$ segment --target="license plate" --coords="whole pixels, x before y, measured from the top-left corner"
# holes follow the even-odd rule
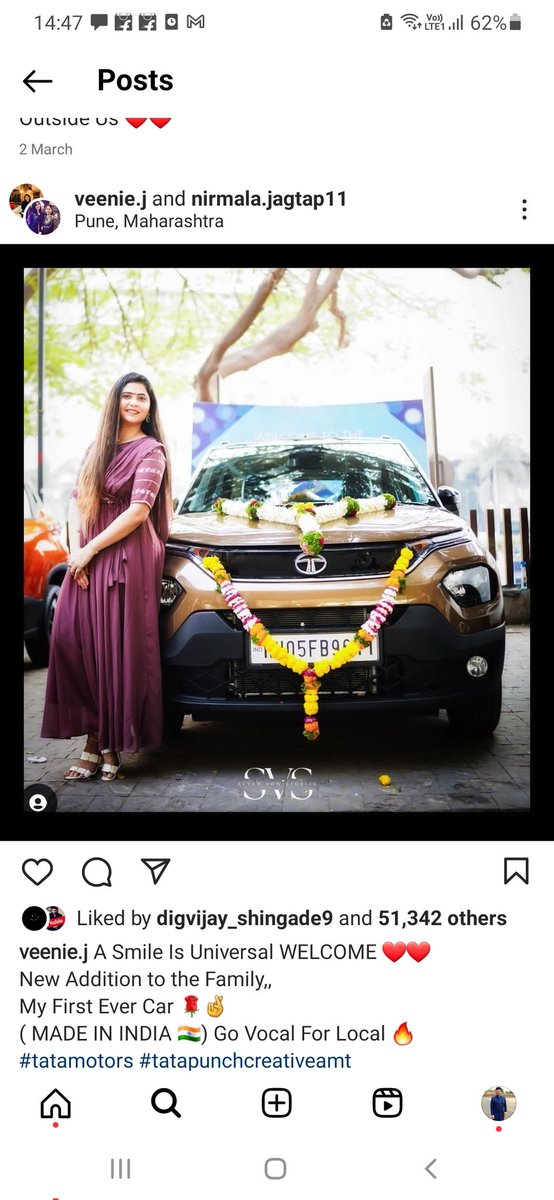
[[[311,662],[320,659],[330,659],[335,652],[347,644],[353,636],[352,631],[335,631],[329,632],[320,631],[303,634],[293,633],[275,633],[271,635],[291,653]],[[263,647],[256,645],[249,640],[250,664],[258,666],[280,666],[266,652]],[[361,662],[379,662],[379,634],[378,636],[351,661],[354,666]]]

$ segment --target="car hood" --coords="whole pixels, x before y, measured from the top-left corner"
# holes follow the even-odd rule
[[[466,522],[438,506],[397,505],[392,511],[360,516],[348,520],[344,518],[321,527],[327,544],[343,544],[363,542],[411,541],[422,538],[454,533],[467,529]],[[173,519],[168,540],[173,543],[193,544],[224,547],[240,545],[253,548],[257,545],[295,545],[300,533],[291,526],[252,522],[236,517],[219,515],[214,512],[180,515]]]

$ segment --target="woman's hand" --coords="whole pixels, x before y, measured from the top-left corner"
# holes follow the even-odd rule
[[[75,581],[83,590],[87,590],[89,586],[89,570],[88,566],[75,575]]]
[[[68,558],[68,567],[71,574],[77,583],[85,590],[88,586],[89,582],[88,577],[88,564],[94,556],[94,552],[90,550],[88,545],[71,553]]]

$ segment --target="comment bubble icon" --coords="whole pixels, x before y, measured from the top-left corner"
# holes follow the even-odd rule
[[[107,886],[111,886],[111,866],[108,861],[100,857],[93,857],[86,861],[82,868],[82,875],[85,882],[90,886],[96,887]]]
[[[99,28],[104,26],[107,27],[108,23],[108,14],[91,14],[90,19],[91,25],[95,31]]]

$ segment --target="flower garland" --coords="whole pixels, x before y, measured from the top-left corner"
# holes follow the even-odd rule
[[[387,579],[385,588],[380,599],[368,618],[347,644],[335,652],[331,658],[316,660],[312,665],[306,660],[287,651],[269,632],[256,615],[251,612],[244,599],[234,586],[230,577],[217,555],[202,558],[203,567],[211,573],[227,604],[239,619],[254,644],[262,647],[277,662],[302,676],[302,689],[304,697],[304,736],[311,741],[316,740],[320,733],[318,719],[318,694],[322,677],[330,671],[349,663],[362,649],[369,646],[392,611],[407,569],[414,553],[405,546],[401,551]]]
[[[249,501],[234,501],[219,497],[212,506],[219,515],[237,516],[253,521],[268,521],[274,523],[296,525],[301,529],[300,546],[304,553],[310,556],[319,554],[324,544],[324,538],[319,526],[344,517],[352,519],[360,513],[365,514],[386,511],[395,507],[395,498],[390,494],[356,500],[349,496],[336,503],[315,506],[309,503],[297,503],[290,505],[278,505],[253,499]]]

